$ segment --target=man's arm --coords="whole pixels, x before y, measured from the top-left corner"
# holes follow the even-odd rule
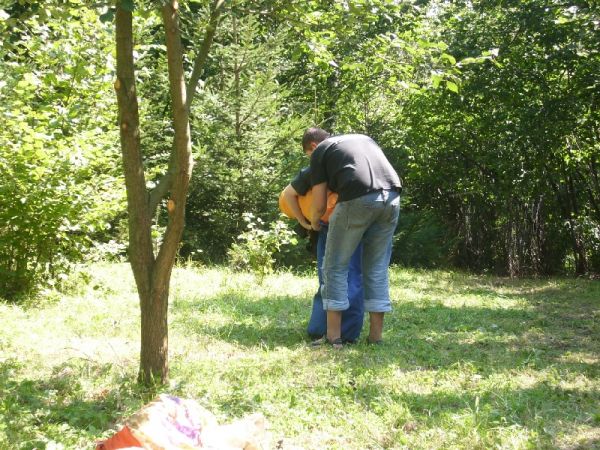
[[[325,182],[314,185],[312,189],[313,196],[312,213],[310,220],[312,229],[316,230],[320,230],[320,218],[325,214],[327,207],[327,182]]]
[[[298,200],[299,195],[298,194],[291,184],[288,184],[283,192],[283,198],[284,200],[291,210],[294,216],[298,221],[303,228],[309,230],[311,229],[311,225],[307,219],[303,214],[300,207]]]

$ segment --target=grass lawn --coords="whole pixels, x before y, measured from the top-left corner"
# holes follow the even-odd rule
[[[366,324],[361,343],[337,351],[330,348],[311,348],[304,333],[317,274],[304,276],[282,273],[266,278],[261,286],[252,275],[229,272],[224,269],[180,268],[175,271],[171,289],[170,320],[170,384],[152,393],[137,387],[139,308],[129,266],[113,264],[89,266],[90,283],[77,285],[69,295],[51,294],[40,303],[16,306],[0,302],[0,449],[93,448],[94,441],[110,435],[124,418],[161,391],[196,399],[224,422],[254,412],[263,412],[270,425],[273,448],[294,449],[473,449],[600,448],[600,282],[580,279],[515,280],[439,271],[392,270],[392,296],[395,310],[386,317],[384,346],[368,346],[363,342],[368,330]]]

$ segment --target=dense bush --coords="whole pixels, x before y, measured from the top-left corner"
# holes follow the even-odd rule
[[[398,127],[404,131],[409,157],[406,171],[414,203],[430,211],[456,241],[455,251],[450,255],[452,264],[477,271],[489,270],[514,276],[563,272],[583,274],[600,270],[597,264],[600,232],[600,192],[598,183],[600,155],[597,139],[600,121],[597,105],[600,58],[597,49],[597,27],[598,7],[588,1],[576,6],[531,0],[526,8],[504,6],[475,2],[471,8],[449,3],[438,11],[439,31],[461,69],[460,90],[432,90],[414,94],[406,104]],[[486,55],[490,60],[483,64],[472,64],[478,55]]]
[[[270,33],[259,36],[259,24],[251,17],[239,18],[229,17],[224,20],[219,41],[215,43],[213,53],[214,61],[195,107],[197,112],[193,122],[195,165],[190,187],[182,252],[184,256],[195,252],[196,257],[207,262],[225,263],[228,250],[238,235],[245,231],[244,213],[250,212],[268,222],[276,221],[279,215],[277,201],[280,192],[294,176],[301,165],[309,164],[302,152],[299,142],[306,123],[300,114],[285,104],[287,90],[279,84],[277,78],[288,63],[281,55],[283,34]]]
[[[103,190],[113,185],[113,179],[105,178],[106,185],[100,188],[90,182],[92,178],[99,179],[87,157],[93,156],[93,150],[73,139],[55,139],[43,133],[44,124],[37,131],[18,118],[10,118],[5,122],[12,133],[0,130],[0,240],[0,289],[5,297],[10,298],[21,292],[27,291],[42,283],[62,278],[71,263],[81,260],[92,241],[90,236],[103,231],[116,203],[115,195]],[[89,134],[86,140],[91,142],[100,137]]]
[[[223,13],[190,114],[195,162],[190,188],[181,255],[222,264],[237,236],[246,231],[243,213],[249,212],[269,223],[278,220],[277,195],[301,166],[308,164],[297,142],[306,126],[320,125],[336,133],[363,132],[375,137],[407,185],[393,259],[398,263],[428,267],[445,265],[516,275],[600,272],[599,96],[598,6],[589,1],[575,5],[529,0],[506,8],[487,2],[366,2],[235,2]],[[0,89],[3,126],[0,132],[1,276],[8,294],[64,271],[62,261],[76,260],[92,241],[115,254],[123,254],[127,243],[115,115],[112,23],[99,21],[99,13],[76,2],[11,2],[0,9]],[[136,61],[145,174],[150,188],[166,169],[172,138],[165,52],[160,20],[148,2],[126,2],[135,7]],[[192,56],[198,49],[204,24],[203,6],[195,1],[182,6],[183,44]],[[276,254],[277,264],[292,265],[303,259],[297,247]],[[160,207],[153,224],[156,231],[164,227],[168,218]],[[192,59],[183,61],[189,73]]]
[[[398,229],[394,238],[394,250],[392,254],[392,262],[401,264],[408,267],[420,267],[429,268],[450,266],[451,257],[456,250],[456,240],[449,236],[448,230],[439,222],[431,211],[423,211],[413,207],[401,212]]]
[[[235,269],[240,270],[250,271],[256,274],[262,282],[265,276],[273,273],[276,261],[274,255],[281,250],[284,245],[297,245],[297,239],[295,234],[284,221],[279,220],[266,224],[259,218],[255,218],[253,214],[247,213],[243,215],[247,230],[242,233],[232,245],[228,252],[229,262],[230,266]]]
[[[0,32],[9,37],[0,49],[0,97],[0,114],[3,118],[0,137],[0,291],[6,299],[48,283],[53,283],[63,278],[70,265],[82,259],[93,237],[105,237],[107,225],[121,207],[124,191],[117,175],[119,171],[116,132],[112,124],[111,66],[106,57],[111,42],[107,34],[98,33],[97,16],[91,11],[65,7],[45,10],[38,6],[30,8],[15,4],[6,11],[0,10],[5,20],[0,27]],[[53,13],[71,22],[62,25],[50,19]]]

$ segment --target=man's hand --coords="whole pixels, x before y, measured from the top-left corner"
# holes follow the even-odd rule
[[[312,230],[311,225],[311,223],[305,218],[302,219],[304,220],[298,220],[299,224],[304,228],[307,230]]]
[[[327,203],[327,186],[326,182],[324,182],[313,186],[312,190],[313,196],[311,224],[312,229],[316,231],[320,230],[320,219],[326,211]]]

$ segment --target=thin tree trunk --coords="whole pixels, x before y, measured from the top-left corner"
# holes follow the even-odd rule
[[[152,243],[150,230],[151,220],[147,207],[147,195],[140,143],[139,116],[134,73],[132,18],[131,13],[117,7],[116,16],[116,23],[117,77],[115,84],[119,109],[119,122],[122,153],[128,204],[129,222],[129,256],[134,272],[138,289],[144,292],[149,293],[150,281],[149,277],[154,260],[152,249]]]
[[[192,168],[191,143],[188,109],[186,103],[186,90],[183,67],[183,52],[178,21],[178,2],[173,0],[162,7],[162,14],[165,30],[170,91],[172,103],[174,131],[174,168],[170,198],[167,205],[169,219],[162,243],[151,274],[151,294],[146,302],[142,303],[141,355],[139,379],[146,384],[155,380],[166,381],[168,374],[168,322],[167,317],[169,288],[172,271],[178,247],[184,227],[186,197]]]
[[[141,308],[141,334],[140,357],[140,367],[138,375],[138,379],[140,383],[149,385],[156,383],[164,383],[168,378],[168,287],[164,290],[152,290],[151,294],[143,299],[140,294]]]
[[[190,113],[192,101],[196,94],[198,85],[202,75],[215,34],[221,14],[224,8],[225,0],[213,0],[209,22],[206,29],[205,36],[197,55],[186,93],[186,106],[188,110],[188,114]],[[174,169],[174,165],[170,159],[168,170],[160,179],[156,187],[150,194],[150,211],[156,210],[160,201],[170,191]],[[171,152],[172,158],[175,152],[172,147]]]
[[[151,217],[148,207],[148,196],[146,188],[140,142],[139,115],[134,73],[132,13],[118,7],[116,13],[117,78],[115,85],[119,108],[119,121],[122,153],[128,204],[129,224],[129,258],[136,283],[140,304],[142,320],[141,333],[141,367],[151,367],[142,379],[163,379],[166,373],[162,356],[149,365],[148,349],[155,348],[148,344],[147,330],[152,329],[154,333],[164,333],[160,320],[156,321],[154,309],[158,306],[153,300],[152,289],[152,273],[155,261],[152,249],[151,226]],[[160,347],[159,354],[166,353],[166,347]],[[158,339],[152,336],[152,342]]]
[[[178,1],[170,0],[161,8],[166,39],[170,94],[172,103],[174,129],[175,133],[168,173],[151,196],[146,189],[140,141],[139,112],[135,85],[133,47],[132,13],[117,5],[116,16],[117,79],[115,83],[119,109],[119,125],[128,203],[129,225],[129,256],[139,295],[141,314],[141,343],[139,381],[146,384],[166,381],[168,376],[168,302],[171,274],[184,227],[186,199],[192,168],[191,138],[189,119],[189,108],[213,39],[215,30],[224,0],[214,0],[210,22],[202,48],[195,65],[192,81],[186,90],[183,66],[183,51],[178,20]],[[170,197],[167,203],[168,222],[158,254],[154,256],[151,233],[153,213],[163,195],[168,193]]]
[[[567,177],[567,191],[572,213],[568,220],[569,220],[571,230],[573,237],[573,248],[575,259],[575,273],[578,275],[584,275],[587,271],[587,258],[584,240],[581,234],[581,231],[577,225],[575,219],[579,214],[579,208],[577,198],[577,193],[574,184],[573,176],[569,174]]]

